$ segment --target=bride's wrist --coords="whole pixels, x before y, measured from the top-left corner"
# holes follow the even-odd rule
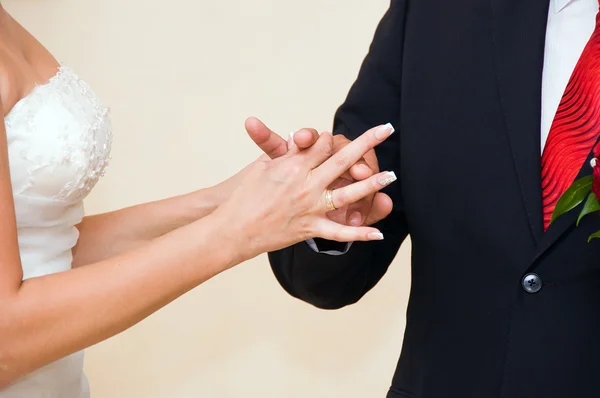
[[[194,222],[189,227],[189,237],[195,242],[195,247],[207,256],[212,258],[216,274],[223,272],[241,263],[246,260],[243,248],[239,242],[239,238],[221,215],[214,212]]]
[[[220,193],[217,185],[216,187],[204,188],[190,193],[191,211],[193,214],[193,219],[197,220],[207,216],[215,211],[222,202],[223,201],[221,193]]]
[[[249,260],[260,254],[254,247],[254,238],[257,234],[252,225],[248,225],[244,221],[235,218],[228,209],[231,204],[227,203],[219,207],[210,215],[211,221],[216,228],[217,233],[225,243],[224,249],[229,251],[233,255],[236,264]]]

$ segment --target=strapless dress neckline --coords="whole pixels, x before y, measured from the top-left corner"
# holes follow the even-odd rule
[[[10,119],[12,114],[18,112],[18,108],[32,96],[34,96],[38,90],[46,88],[53,85],[55,81],[59,79],[61,74],[68,70],[68,71],[73,72],[70,68],[61,62],[57,65],[56,72],[44,83],[36,83],[30,91],[16,102],[3,119]]]

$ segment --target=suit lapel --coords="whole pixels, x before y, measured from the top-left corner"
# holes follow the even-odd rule
[[[528,217],[533,239],[538,243],[542,238],[543,230],[541,190],[541,152],[540,148],[542,77],[549,0],[490,0],[492,9],[492,35],[498,91],[504,117],[505,127],[522,196],[522,200]]]

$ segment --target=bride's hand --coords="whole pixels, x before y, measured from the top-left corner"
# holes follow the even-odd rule
[[[379,173],[365,180],[334,190],[329,198],[326,191],[328,186],[353,165],[367,152],[385,140],[394,131],[390,125],[374,127],[333,155],[333,137],[325,132],[312,147],[301,152],[293,151],[275,160],[259,160],[249,167],[244,179],[230,197],[215,213],[230,232],[229,236],[236,241],[243,261],[264,252],[280,249],[310,238],[318,237],[342,242],[380,240],[384,237],[377,229],[369,227],[354,227],[338,224],[327,218],[326,214],[332,207],[341,208],[383,188],[395,180],[395,175],[390,172]]]

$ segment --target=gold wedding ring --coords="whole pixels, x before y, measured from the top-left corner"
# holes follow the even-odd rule
[[[329,189],[325,191],[325,200],[326,206],[328,211],[336,211],[337,209],[334,204],[333,201],[333,190]]]

